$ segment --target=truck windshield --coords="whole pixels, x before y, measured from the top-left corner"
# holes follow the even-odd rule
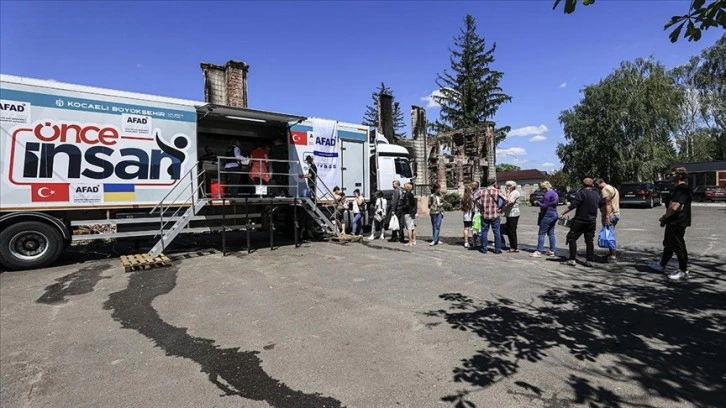
[[[411,169],[408,158],[395,158],[395,172],[403,178],[412,178],[413,175]]]

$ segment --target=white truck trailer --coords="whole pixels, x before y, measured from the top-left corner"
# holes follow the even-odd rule
[[[302,223],[330,230],[332,225],[323,209],[330,194],[319,186],[317,203],[303,196],[298,174],[305,172],[304,157],[309,153],[318,158],[319,174],[328,184],[341,186],[348,196],[357,187],[368,200],[375,186],[390,186],[390,180],[410,181],[411,177],[408,152],[402,147],[378,142],[374,132],[363,126],[271,112],[214,105],[199,102],[12,76],[0,75],[0,264],[10,269],[26,269],[47,266],[56,260],[66,246],[75,241],[156,236],[160,240],[149,253],[155,256],[165,249],[177,234],[211,231],[243,230],[250,231],[269,229],[271,239],[275,224],[293,224],[297,243],[297,226]],[[214,150],[222,157],[234,137],[247,152],[257,145],[269,144],[276,138],[284,138],[289,155],[287,197],[271,197],[259,188],[239,197],[229,198],[210,194],[211,179],[224,180],[223,157],[201,162],[203,148]],[[313,130],[322,124],[333,125],[333,131],[323,137]],[[89,225],[107,227],[101,232],[88,230]],[[305,145],[299,137],[305,135]]]

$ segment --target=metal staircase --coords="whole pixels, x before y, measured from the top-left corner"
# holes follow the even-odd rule
[[[303,207],[306,211],[323,231],[328,234],[338,236],[342,235],[337,226],[331,220],[337,216],[339,210],[331,211],[317,205],[313,200],[308,197],[301,197],[300,199]]]
[[[160,240],[148,251],[148,256],[153,259],[160,255],[183,229],[187,227],[192,219],[208,202],[203,191],[204,181],[204,171],[201,167],[198,161],[190,169],[149,213],[153,214],[158,210],[160,218]],[[173,208],[177,209],[172,213],[167,215]],[[180,204],[179,199],[186,197]],[[185,209],[181,216],[178,215]]]

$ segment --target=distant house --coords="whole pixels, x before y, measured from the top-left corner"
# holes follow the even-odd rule
[[[688,185],[694,187],[708,185],[717,185],[726,188],[726,161],[713,161],[711,162],[704,162],[682,163],[674,164],[673,167],[677,167],[680,166],[685,167],[688,172]]]
[[[502,186],[508,181],[514,181],[517,183],[522,194],[522,198],[521,202],[528,202],[529,198],[529,195],[537,189],[542,181],[546,180],[547,176],[544,172],[536,169],[525,169],[527,170],[497,172],[497,180],[499,185]]]
[[[536,185],[537,188],[541,182],[546,179],[547,175],[542,171],[535,169],[529,169],[525,170],[500,172],[497,173],[497,182],[502,185],[507,181],[511,180],[524,187],[528,185]]]

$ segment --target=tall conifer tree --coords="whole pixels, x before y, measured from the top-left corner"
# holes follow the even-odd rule
[[[484,39],[477,34],[475,20],[471,15],[467,15],[464,20],[466,25],[461,30],[461,34],[454,39],[455,48],[451,50],[450,65],[451,73],[446,71],[442,74],[437,74],[436,82],[442,94],[433,96],[434,101],[441,105],[440,118],[432,126],[435,133],[474,126],[488,121],[492,121],[500,105],[506,102],[510,102],[512,98],[503,92],[499,84],[503,76],[502,72],[494,70],[489,66],[494,62],[495,44],[488,50]],[[507,126],[496,129],[497,143],[502,142],[511,127]]]

